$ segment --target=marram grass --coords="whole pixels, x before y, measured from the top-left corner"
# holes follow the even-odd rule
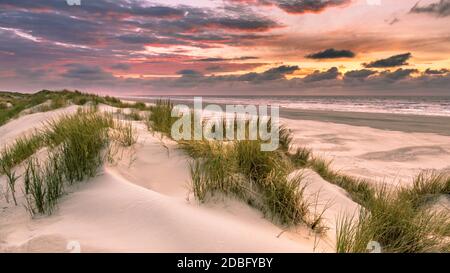
[[[358,220],[348,216],[342,216],[338,223],[337,230],[337,252],[365,252],[368,244],[372,241],[378,242],[383,248],[383,252],[410,253],[437,252],[449,252],[450,244],[448,240],[450,223],[450,214],[446,211],[439,211],[429,207],[423,202],[423,198],[431,192],[437,194],[444,194],[446,180],[439,176],[428,176],[421,174],[416,179],[414,184],[410,187],[404,187],[396,191],[388,190],[384,187],[377,189],[372,199],[362,208]]]
[[[126,135],[115,141],[122,141],[121,145],[131,145],[135,141],[132,131],[131,123],[127,125],[118,125],[114,123],[110,114],[87,111],[81,111],[74,115],[65,116],[56,121],[50,122],[46,131],[45,136],[46,142],[51,148],[48,158],[45,162],[39,162],[34,159],[30,159],[26,167],[26,172],[24,176],[25,191],[27,198],[27,207],[31,214],[51,214],[54,210],[60,197],[64,194],[64,189],[67,184],[70,185],[84,181],[96,176],[99,169],[105,161],[107,150],[112,140],[110,131],[112,130],[120,136]]]

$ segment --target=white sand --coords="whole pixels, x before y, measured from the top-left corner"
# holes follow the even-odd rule
[[[32,220],[22,206],[15,207],[11,204],[6,204],[4,198],[0,198],[0,251],[27,252],[64,252],[68,243],[74,241],[79,242],[82,251],[95,252],[99,251],[104,252],[116,251],[125,252],[294,252],[331,251],[332,247],[324,242],[314,248],[314,236],[301,227],[278,236],[283,230],[263,217],[261,213],[236,200],[217,197],[216,201],[200,205],[194,199],[188,188],[190,177],[188,167],[188,158],[175,148],[175,143],[165,140],[163,145],[160,138],[149,133],[143,124],[134,122],[139,137],[137,144],[132,148],[119,154],[122,158],[117,164],[106,166],[100,175],[84,184],[70,189],[70,193],[60,200],[59,207],[55,214],[49,217],[43,216]],[[15,121],[18,127],[25,128],[29,119],[22,117]],[[19,197],[19,202],[24,202],[23,197]],[[44,120],[44,116],[34,118]]]
[[[24,115],[17,119],[12,120],[0,127],[0,149],[14,141],[18,137],[32,133],[34,131],[44,127],[46,122],[50,121],[54,119],[63,114],[70,114],[75,113],[78,108],[77,106],[71,106],[65,108],[47,112],[42,112]]]
[[[22,206],[15,207],[0,196],[0,251],[27,252],[64,252],[69,242],[77,241],[81,246],[81,251],[90,252],[308,252],[322,252],[333,251],[336,218],[343,213],[353,214],[359,207],[350,199],[345,191],[325,181],[311,171],[304,171],[305,180],[308,184],[306,195],[313,199],[318,197],[317,213],[325,206],[329,208],[324,212],[325,223],[330,229],[315,245],[316,236],[304,227],[299,227],[286,231],[264,218],[260,212],[237,200],[219,196],[205,204],[197,204],[189,190],[190,176],[188,166],[189,158],[177,149],[174,142],[149,133],[143,123],[134,122],[139,141],[134,147],[119,153],[120,160],[115,164],[106,166],[98,177],[69,190],[69,194],[62,198],[54,215],[32,219]],[[334,165],[347,173],[368,177],[393,181],[397,178],[409,178],[423,168],[449,168],[449,155],[439,149],[417,148],[432,146],[449,151],[450,138],[429,134],[411,134],[320,122],[284,120],[295,131],[296,143],[312,148],[314,152],[335,160]],[[45,121],[56,117],[63,112],[75,112],[77,107],[73,106],[62,110],[23,116],[0,127],[1,144],[10,143],[13,139],[38,127]],[[101,111],[115,111],[113,107],[100,106]],[[19,202],[24,203],[23,197],[19,197]],[[4,188],[4,177],[0,181]]]
[[[411,183],[414,177],[423,170],[429,170],[450,171],[450,137],[427,133],[409,133],[397,131],[389,131],[371,128],[325,122],[283,119],[282,122],[286,123],[295,135],[294,145],[311,148],[315,154],[327,159],[333,160],[333,168],[349,174],[370,179],[376,182],[383,182],[392,185],[403,185]]]

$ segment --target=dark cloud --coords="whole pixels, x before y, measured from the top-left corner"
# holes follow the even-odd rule
[[[216,75],[208,76],[204,76],[201,72],[191,69],[180,70],[177,74],[182,75],[182,77],[175,79],[157,80],[152,83],[159,87],[167,87],[167,86],[179,88],[184,87],[190,87],[202,85],[209,85],[213,86],[217,84],[226,83],[248,83],[254,85],[258,84],[278,81],[282,82],[286,81],[286,75],[292,74],[300,68],[297,66],[287,66],[284,65],[269,69],[261,73],[253,72],[237,75],[215,76]]]
[[[285,76],[293,73],[298,70],[299,70],[299,66],[288,66],[284,65],[274,68],[270,69],[262,73],[258,74],[256,78],[252,79],[258,81],[267,81],[283,79],[285,78]]]
[[[34,36],[38,38],[42,38],[54,41],[76,44],[94,44],[99,40],[97,33],[101,26],[97,22],[84,19],[66,16],[58,13],[35,13],[23,10],[17,11],[9,11],[0,11],[0,27],[23,30],[23,32]]]
[[[372,72],[369,70],[357,70],[353,71],[342,78],[339,77],[341,74],[336,67],[324,72],[316,71],[302,79],[295,77],[288,80],[285,76],[267,77],[269,74],[281,72],[281,74],[287,71],[295,71],[294,68],[289,69],[277,67],[260,73],[248,73],[241,75],[182,77],[175,79],[171,78],[150,80],[152,81],[146,82],[157,90],[164,90],[177,92],[175,90],[185,91],[190,90],[194,93],[201,89],[203,94],[213,93],[214,94],[223,94],[224,91],[228,94],[262,94],[266,93],[271,94],[274,92],[286,94],[313,94],[317,95],[326,94],[383,94],[387,95],[400,94],[424,94],[424,92],[431,94],[449,95],[448,86],[450,83],[450,74],[429,76],[423,73],[417,77],[412,75],[420,72],[414,69],[398,69],[394,71],[385,71],[380,73]]]
[[[394,17],[394,18],[388,21],[389,26],[390,25],[393,25],[399,22],[401,22],[399,21],[401,20],[396,17]]]
[[[126,71],[130,69],[131,67],[131,65],[124,63],[118,63],[113,65],[112,64],[111,69],[117,70],[121,70]]]
[[[115,78],[111,73],[104,71],[101,67],[97,66],[93,66],[82,64],[69,64],[65,66],[68,68],[66,72],[64,72],[61,76],[65,78],[70,78],[85,81],[92,81],[111,80]]]
[[[120,48],[120,44],[114,43],[111,38],[127,44],[142,45],[152,43],[156,44],[204,46],[208,43],[214,44],[237,43],[240,39],[249,41],[252,37],[239,37],[240,33],[245,34],[249,32],[265,32],[273,28],[281,27],[277,22],[246,9],[234,12],[208,8],[197,8],[185,6],[172,7],[149,5],[142,1],[131,1],[121,0],[111,1],[105,0],[87,1],[80,7],[70,7],[62,0],[51,0],[33,1],[29,0],[17,1],[0,0],[0,27],[17,29],[36,37],[56,42],[84,45],[94,45]],[[141,28],[143,32],[135,33],[136,28]],[[211,37],[211,30],[215,31],[215,37]],[[226,30],[234,33],[221,33]]]
[[[347,79],[365,79],[370,76],[376,74],[376,71],[371,70],[367,69],[363,69],[361,70],[357,70],[349,71],[344,74],[344,78]]]
[[[249,31],[265,31],[269,30],[273,28],[279,27],[279,25],[273,21],[268,19],[253,17],[243,17],[239,18],[229,17],[215,18],[211,18],[207,23],[206,26],[214,26],[220,28],[240,30]]]
[[[136,44],[142,44],[155,43],[159,41],[159,39],[155,37],[146,36],[138,34],[125,34],[117,37],[117,39],[125,43]]]
[[[445,17],[450,15],[450,0],[441,0],[438,2],[423,6],[419,6],[420,1],[416,3],[414,7],[409,11],[412,13],[422,13],[431,14],[435,15],[439,17]]]
[[[47,69],[34,69],[24,68],[20,68],[16,70],[16,75],[18,75],[20,77],[25,77],[31,79],[40,79],[45,77],[48,76],[51,71]]]
[[[446,74],[450,72],[450,70],[446,69],[441,69],[437,70],[428,68],[427,70],[426,68],[425,74],[432,75],[441,75]]]
[[[321,12],[328,8],[333,7],[342,6],[350,3],[352,0],[319,0],[321,1],[315,0],[276,0],[272,2],[277,4],[278,7],[282,9],[288,13],[298,14],[311,13],[316,13]]]
[[[177,72],[178,75],[187,76],[200,76],[203,74],[200,72],[195,70],[189,69],[186,69],[178,71]]]
[[[315,59],[326,59],[345,58],[351,58],[355,57],[355,53],[349,50],[337,50],[333,48],[330,48],[319,52],[310,54],[306,56],[306,58]]]
[[[258,57],[250,56],[241,56],[243,57],[231,58],[225,58],[217,57],[205,58],[194,60],[197,62],[222,62],[235,61],[239,61],[252,60],[259,59]]]
[[[5,8],[17,7],[32,10],[42,10],[51,9],[81,14],[86,13],[104,16],[125,17],[136,16],[160,18],[175,18],[183,16],[185,14],[185,10],[166,6],[152,5],[144,5],[143,1],[110,0],[82,1],[82,7],[74,7],[67,5],[66,0],[41,0],[37,1],[33,0],[22,0],[18,1],[12,0],[0,0],[0,7]]]
[[[205,68],[206,71],[211,72],[215,72],[223,70],[223,67],[219,65],[212,65],[214,66],[209,66]]]
[[[278,67],[272,68],[261,73],[252,72],[237,76],[230,76],[225,78],[230,81],[237,80],[235,81],[258,82],[271,81],[285,79],[285,76],[293,73],[298,70],[299,70],[299,66],[289,66],[283,65]]]
[[[395,81],[403,79],[410,76],[411,74],[420,72],[416,69],[404,69],[400,68],[393,72],[385,71],[381,73],[380,72],[380,77],[383,77],[387,79]]]
[[[350,3],[352,0],[227,0],[230,2],[235,3],[239,3],[247,5],[251,4],[255,5],[266,6],[276,6],[284,11],[288,13],[295,14],[314,13],[318,13],[323,11],[329,8],[334,7],[343,6]]]
[[[336,67],[333,67],[328,70],[324,72],[316,71],[311,74],[307,75],[304,79],[305,82],[314,82],[326,80],[332,80],[337,79],[337,78],[340,74],[340,73]]]
[[[367,68],[377,68],[394,67],[406,65],[408,65],[406,61],[412,57],[411,53],[406,53],[404,54],[403,54],[392,56],[388,58],[375,61],[364,65]]]

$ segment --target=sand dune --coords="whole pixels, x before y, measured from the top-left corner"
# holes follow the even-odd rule
[[[188,158],[175,148],[175,143],[161,138],[148,132],[144,124],[134,123],[138,136],[138,142],[133,148],[120,153],[120,160],[115,164],[106,166],[99,176],[78,187],[70,189],[68,195],[62,198],[57,212],[53,216],[31,219],[22,207],[11,207],[2,198],[0,206],[6,208],[1,211],[0,242],[1,251],[50,252],[68,252],[67,243],[74,241],[79,242],[83,251],[94,252],[225,252],[311,252],[315,249],[313,236],[307,232],[289,231],[277,237],[283,230],[263,217],[261,213],[236,200],[217,196],[215,201],[200,206],[191,195],[187,186],[189,181]],[[317,248],[317,251],[330,251],[332,247],[325,245]],[[25,127],[27,119],[19,118],[16,122]],[[55,118],[60,112],[53,112]],[[44,120],[42,116],[37,118]]]
[[[83,252],[314,252],[324,252],[333,251],[336,220],[342,214],[354,214],[359,208],[342,189],[325,181],[312,171],[303,171],[304,180],[308,185],[306,193],[309,198],[318,200],[318,205],[313,210],[320,212],[326,207],[324,217],[328,231],[315,243],[316,235],[301,226],[290,230],[284,230],[263,217],[260,212],[237,200],[218,195],[205,204],[197,204],[189,190],[190,176],[188,166],[189,158],[176,148],[176,143],[149,132],[143,123],[133,122],[139,141],[131,148],[118,152],[116,164],[107,164],[97,177],[69,190],[69,194],[63,197],[55,214],[31,219],[22,206],[15,207],[0,198],[0,251],[13,252],[66,252],[79,243]],[[404,182],[424,168],[449,168],[449,138],[431,134],[413,134],[313,121],[283,120],[294,132],[296,144],[312,148],[315,153],[333,159],[335,167],[347,173],[370,178],[375,181]],[[74,106],[61,110],[23,116],[0,127],[1,144],[6,144],[40,126],[44,121],[56,118],[62,113],[72,113],[77,110]],[[112,107],[100,106],[101,111],[115,111]],[[5,186],[3,177],[0,182]]]
[[[0,148],[10,143],[16,139],[16,138],[33,132],[34,130],[39,129],[45,126],[45,122],[47,122],[63,114],[68,114],[75,113],[79,106],[71,106],[64,108],[47,112],[40,112],[21,116],[20,118],[14,119],[0,127]]]

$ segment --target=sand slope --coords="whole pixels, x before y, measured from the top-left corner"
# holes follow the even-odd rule
[[[174,143],[151,134],[142,123],[134,122],[139,142],[132,148],[118,153],[119,160],[114,164],[106,166],[96,178],[70,189],[68,194],[61,199],[58,210],[51,217],[43,216],[32,219],[21,206],[17,207],[5,203],[4,197],[0,199],[0,251],[13,252],[66,252],[68,244],[79,243],[82,251],[89,252],[265,252],[297,252],[332,251],[331,247],[326,244],[315,246],[312,234],[301,227],[281,234],[283,230],[263,217],[261,213],[236,200],[223,197],[218,197],[213,201],[200,205],[194,199],[187,186],[190,179],[188,165],[188,159],[181,151],[177,150]],[[23,117],[15,121],[19,125],[25,129],[29,121]],[[53,118],[59,113],[55,112]]]
[[[45,122],[47,122],[61,115],[66,114],[70,114],[75,113],[79,106],[72,106],[52,111],[35,113],[27,115],[24,115],[16,119],[12,120],[0,127],[0,148],[3,148],[3,146],[8,144],[15,140],[16,138],[33,132],[34,130],[39,129],[45,126]]]

